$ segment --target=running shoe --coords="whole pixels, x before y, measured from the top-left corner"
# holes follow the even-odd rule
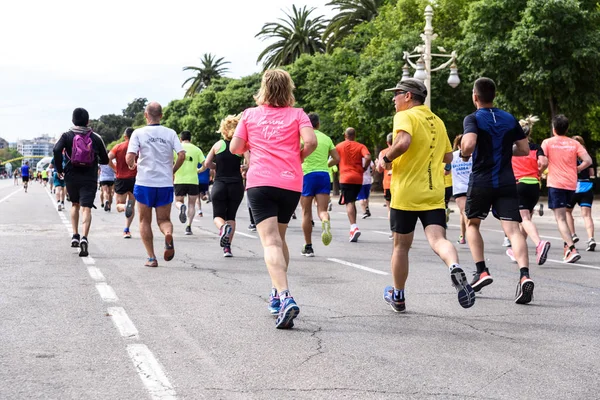
[[[384,293],[383,298],[391,307],[394,311],[398,313],[402,313],[406,311],[405,305],[405,301],[404,299],[400,300],[395,300],[394,297],[394,289],[392,286],[388,286],[384,289]]]
[[[575,233],[571,235],[573,243],[575,244],[575,243],[579,242],[580,239],[579,238],[576,233]]]
[[[270,312],[272,315],[276,315],[279,313],[280,307],[280,299],[277,293],[276,289],[272,289],[271,293],[269,297],[269,301],[268,308]]]
[[[192,235],[193,233],[191,229],[191,226],[186,226],[185,231],[185,235]]]
[[[295,219],[293,220],[297,219],[297,218],[295,211],[292,215],[292,219]]]
[[[203,217],[203,211],[201,210],[198,211],[198,216],[201,217]]]
[[[331,229],[330,225],[330,221],[327,220],[322,222],[322,232],[321,236],[323,244],[327,246],[331,243],[332,239]]]
[[[350,235],[349,240],[351,242],[357,242],[359,237],[360,237],[361,233],[358,227],[356,227],[350,231]]]
[[[79,254],[80,257],[86,257],[89,255],[88,248],[88,241],[86,237],[82,237],[79,244],[80,249]]]
[[[126,205],[125,212],[125,214],[126,218],[130,218],[133,214],[133,200],[129,200]]]
[[[223,247],[228,247],[230,242],[230,237],[232,230],[232,228],[230,224],[226,223],[220,229],[220,234],[219,232],[220,240],[220,246]]]
[[[249,224],[248,229],[248,230],[252,232],[256,232],[256,225],[254,224]]]
[[[461,267],[454,267],[450,273],[452,284],[457,291],[458,295],[458,301],[460,305],[464,308],[469,308],[473,306],[475,302],[475,292],[468,282],[465,274]]]
[[[187,209],[186,205],[181,205],[180,209],[179,218],[180,222],[182,223],[186,223],[187,219],[187,217],[186,213]]]
[[[541,203],[540,202],[538,212],[539,216],[543,216],[544,215],[543,204]]]
[[[276,329],[288,329],[293,328],[294,324],[293,320],[297,317],[300,312],[300,309],[294,300],[292,296],[286,296],[281,303],[278,316],[276,320]]]
[[[513,250],[510,248],[506,250],[506,255],[510,258],[513,263],[516,263],[517,261],[515,257],[514,256]]]
[[[564,252],[565,251],[563,259],[565,263],[574,263],[580,259],[581,257],[577,251],[576,249],[571,250],[567,247],[565,246]]]
[[[144,265],[144,266],[149,267],[158,267],[158,263],[156,258],[149,257]]]
[[[165,261],[171,261],[174,257],[175,253],[173,237],[172,234],[166,234],[165,237],[165,242],[164,257]]]
[[[57,209],[58,211],[62,211],[62,205],[59,203],[58,202]]]
[[[315,225],[314,220],[311,219],[311,224],[313,228]]]
[[[80,245],[80,235],[78,234],[73,234],[72,237],[71,243],[71,247],[76,248],[78,248]]]
[[[472,282],[470,284],[472,288],[475,292],[478,292],[484,287],[491,284],[493,281],[493,279],[487,270],[483,272],[474,274]]]
[[[448,208],[447,207],[445,211],[446,213],[446,223],[450,222],[449,221],[451,210]]]
[[[315,256],[314,251],[312,247],[312,244],[306,244],[305,246],[304,244],[301,254],[307,257],[313,257]]]
[[[502,247],[511,247],[511,244],[509,239],[505,235],[502,245]]]
[[[123,238],[125,239],[129,239],[131,238],[131,234],[128,228],[125,228],[123,232]]]
[[[393,240],[394,238],[393,233],[391,233],[388,238],[389,240]]]
[[[109,206],[109,202],[107,200],[104,205],[104,211],[107,212],[108,212],[110,208]]]
[[[526,304],[530,303],[533,299],[534,283],[529,277],[523,276],[520,280],[517,286],[515,298],[515,303],[520,304]]]
[[[369,209],[368,208],[364,214],[363,213],[362,219],[367,219],[365,218],[371,217],[371,214]]]
[[[594,239],[595,238],[590,238],[587,243],[586,251],[595,251],[596,243]]]
[[[551,243],[547,241],[541,240],[536,247],[536,257],[538,265],[542,265],[546,262],[548,253],[551,246]]]
[[[223,249],[223,257],[228,258],[233,257],[230,246],[225,246]]]
[[[328,211],[332,211],[332,204],[331,199],[328,204]]]
[[[463,235],[460,235],[458,240],[457,241],[458,244],[466,244],[466,241]]]

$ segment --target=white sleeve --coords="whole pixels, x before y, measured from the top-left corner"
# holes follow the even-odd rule
[[[140,146],[139,141],[139,139],[136,131],[134,131],[129,141],[128,147],[127,149],[127,153],[131,153],[138,154]]]
[[[180,141],[175,131],[172,131],[172,135],[173,149],[176,153],[178,153],[184,150]]]

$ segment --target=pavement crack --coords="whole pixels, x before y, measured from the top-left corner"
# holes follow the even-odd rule
[[[319,337],[318,334],[322,331],[322,327],[318,326],[315,330],[313,330],[310,337],[313,338],[317,339],[317,345],[314,353],[310,355],[299,364],[302,365],[310,361],[311,359],[324,353],[323,348],[323,338]]]
[[[503,377],[515,369],[513,367],[504,372],[494,379],[490,381],[485,385],[479,388],[470,394],[469,396],[473,396],[477,393],[482,391],[493,384],[495,382],[499,380]]]

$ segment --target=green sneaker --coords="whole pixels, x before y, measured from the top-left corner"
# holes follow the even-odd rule
[[[322,224],[322,232],[321,236],[323,244],[327,246],[330,244],[332,240],[332,236],[330,228],[330,221],[323,221]]]

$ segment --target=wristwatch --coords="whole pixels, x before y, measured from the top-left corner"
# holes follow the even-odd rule
[[[388,159],[387,155],[384,155],[383,157],[383,161],[386,163],[391,163],[392,161]]]

